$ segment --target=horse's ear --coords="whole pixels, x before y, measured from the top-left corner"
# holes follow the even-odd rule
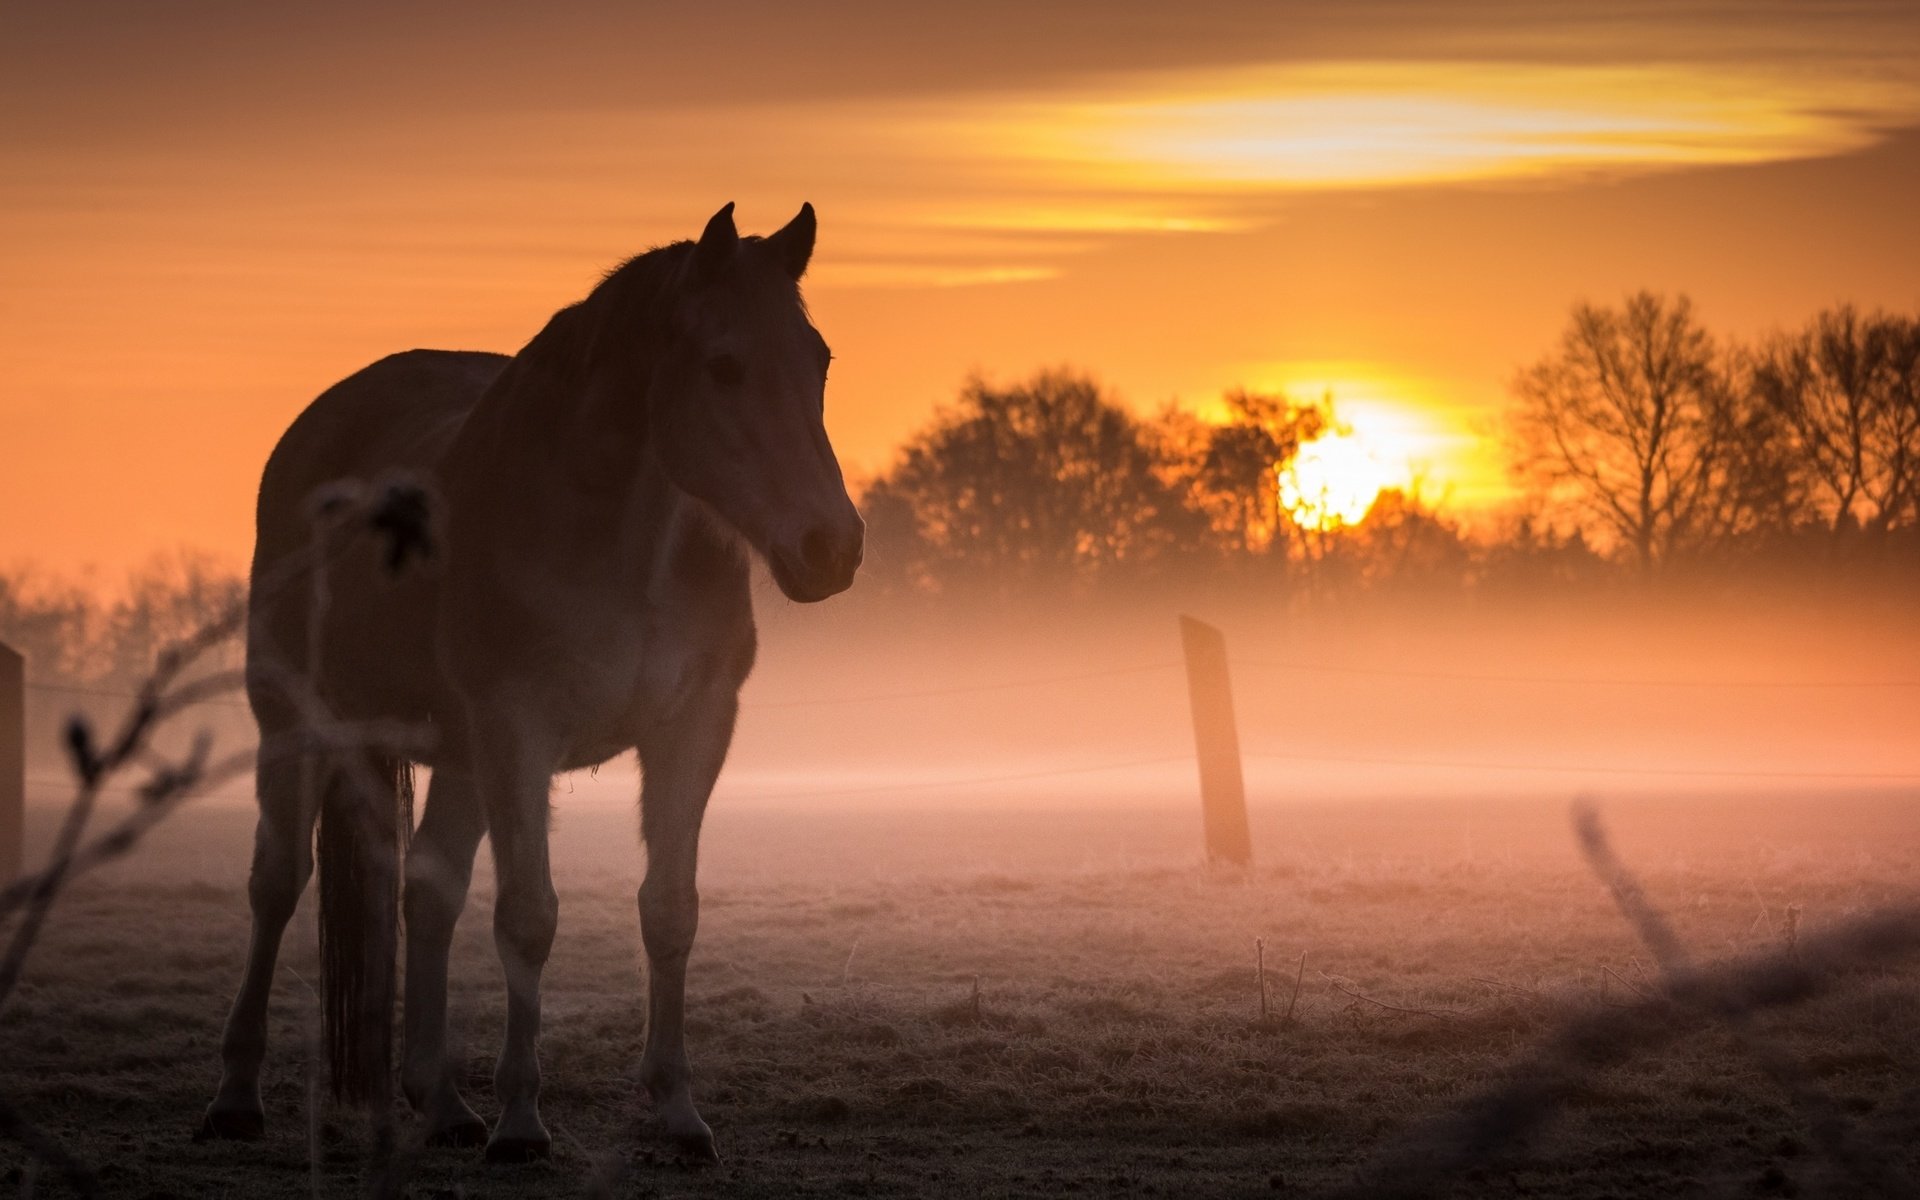
[[[790,276],[797,281],[803,276],[813,251],[817,230],[815,213],[810,203],[803,203],[799,213],[784,227],[768,237],[765,244],[775,253],[777,259]]]
[[[731,259],[738,246],[739,240],[733,217],[734,203],[730,201],[709,220],[696,246],[694,254],[694,271],[697,277],[710,278]]]

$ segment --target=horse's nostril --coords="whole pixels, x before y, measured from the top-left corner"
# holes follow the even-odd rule
[[[809,571],[824,575],[842,575],[858,568],[863,557],[863,537],[843,538],[827,527],[820,527],[809,531],[803,536],[799,547],[801,559]]]
[[[816,528],[806,533],[801,541],[801,552],[803,560],[811,570],[822,572],[832,569],[835,557],[832,539],[824,530]]]

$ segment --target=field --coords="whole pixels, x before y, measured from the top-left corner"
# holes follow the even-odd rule
[[[1245,875],[1209,873],[1197,864],[1196,819],[1183,805],[1149,800],[1048,809],[1044,797],[968,810],[721,805],[710,819],[690,1013],[698,1093],[725,1160],[710,1170],[681,1165],[653,1141],[635,1072],[642,1036],[642,978],[633,896],[642,867],[616,781],[581,779],[576,795],[559,788],[555,840],[563,925],[547,980],[544,1109],[558,1144],[549,1164],[488,1168],[471,1152],[429,1150],[413,1165],[411,1195],[1303,1195],[1350,1185],[1373,1156],[1507,1073],[1574,1015],[1643,1001],[1657,986],[1648,953],[1578,855],[1563,798],[1302,801],[1256,808],[1257,867]],[[59,908],[0,1027],[0,1089],[99,1170],[110,1195],[201,1198],[355,1194],[366,1168],[367,1128],[351,1112],[307,1113],[312,927],[295,925],[276,998],[265,1143],[195,1146],[189,1137],[215,1080],[217,1035],[245,944],[243,873],[251,814],[219,804],[182,815],[132,860],[84,880]],[[1848,1195],[1800,1106],[1723,1023],[1681,1020],[1681,1035],[1584,1079],[1542,1135],[1470,1169],[1447,1195]],[[1617,846],[1700,961],[1777,950],[1867,909],[1910,898],[1920,877],[1920,828],[1906,795],[1624,797],[1602,804]],[[1920,1172],[1920,975],[1903,967],[1850,974],[1820,1000],[1761,1013],[1749,1035],[1796,1061],[1857,1145],[1894,1146],[1897,1169]],[[455,949],[454,1033],[466,1045],[469,1095],[485,1114],[502,1009],[484,860]],[[60,1194],[10,1143],[0,1150],[0,1178],[21,1194]],[[1261,1020],[1254,939],[1265,944],[1269,1016]]]

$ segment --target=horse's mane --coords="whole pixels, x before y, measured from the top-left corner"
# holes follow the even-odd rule
[[[665,301],[683,280],[696,243],[686,239],[651,248],[610,268],[585,298],[556,312],[539,334],[523,349],[520,357],[576,383],[607,366],[637,372],[657,348],[657,340],[666,330]],[[795,286],[792,298],[805,315],[806,305]],[[742,247],[764,240],[750,234],[739,239]]]
[[[680,279],[694,242],[680,241],[652,248],[609,269],[585,298],[556,312],[539,334],[522,350],[520,358],[569,380],[580,381],[606,366],[636,366],[648,357],[665,321],[663,302]]]

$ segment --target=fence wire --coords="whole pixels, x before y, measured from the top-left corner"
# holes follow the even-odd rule
[[[1656,766],[1586,762],[1537,762],[1351,754],[1255,748],[1242,754],[1246,760],[1403,769],[1629,777],[1864,783],[1920,783],[1920,770],[1870,771],[1773,769],[1722,766],[1715,764]],[[1920,687],[1920,680],[1749,680],[1637,679],[1416,670],[1325,663],[1234,658],[1232,665],[1264,670],[1350,674],[1383,678],[1531,685],[1701,689],[1896,689]],[[927,688],[748,701],[741,706],[748,711],[771,711],[874,704],[1047,689],[1069,684],[1178,671],[1184,663],[1173,660]],[[1132,757],[1006,773],[963,774],[941,779],[909,779],[851,787],[746,793],[753,799],[807,799],[935,790],[955,790],[1161,765],[1191,757],[1189,752],[1171,752],[1148,758]],[[133,700],[136,692],[105,687],[29,682],[30,690]],[[245,701],[214,699],[205,703],[246,709]],[[35,778],[34,783],[65,782]]]

